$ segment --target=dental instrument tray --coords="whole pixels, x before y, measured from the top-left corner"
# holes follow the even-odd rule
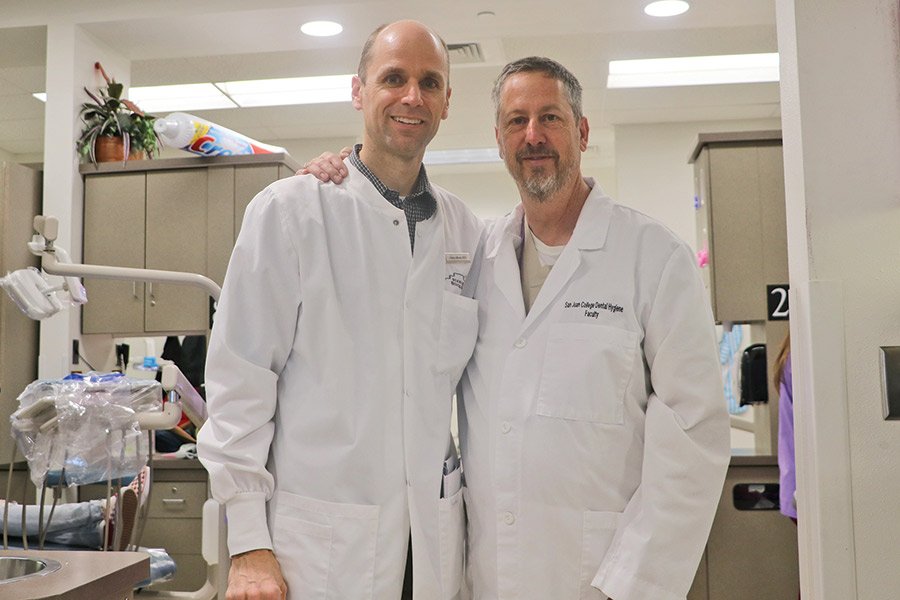
[[[120,373],[92,373],[72,374],[61,380],[39,380],[29,384],[18,398],[19,407],[10,417],[12,432],[19,450],[27,460],[32,480],[39,488],[49,474],[69,485],[79,485],[107,479],[133,478],[147,462],[149,454],[149,441],[141,432],[140,422],[144,415],[154,415],[163,411],[163,388],[157,381],[129,378]]]

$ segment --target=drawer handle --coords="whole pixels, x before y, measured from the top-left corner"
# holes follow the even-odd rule
[[[185,505],[186,500],[182,498],[171,499],[173,498],[167,498],[162,499],[163,505]]]

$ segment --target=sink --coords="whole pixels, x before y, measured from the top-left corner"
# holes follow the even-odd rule
[[[41,559],[13,556],[2,556],[0,559],[0,585],[7,583],[43,576],[55,572],[61,568],[61,564],[56,560],[43,558]]]

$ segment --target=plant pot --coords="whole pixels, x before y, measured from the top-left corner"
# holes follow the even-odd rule
[[[95,157],[97,162],[108,162],[123,161],[124,153],[124,140],[120,137],[106,137],[100,136],[95,141]],[[144,156],[143,151],[137,151],[132,149],[126,160],[142,160]]]

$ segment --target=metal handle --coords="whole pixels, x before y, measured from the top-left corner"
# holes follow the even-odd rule
[[[182,498],[167,498],[162,499],[163,505],[184,505],[186,502],[186,500]]]
[[[153,283],[149,281],[149,286],[150,306],[155,307],[157,303],[154,295],[153,288]]]
[[[132,282],[133,290],[133,294],[134,298],[138,298],[138,296],[136,288],[136,282]]]

